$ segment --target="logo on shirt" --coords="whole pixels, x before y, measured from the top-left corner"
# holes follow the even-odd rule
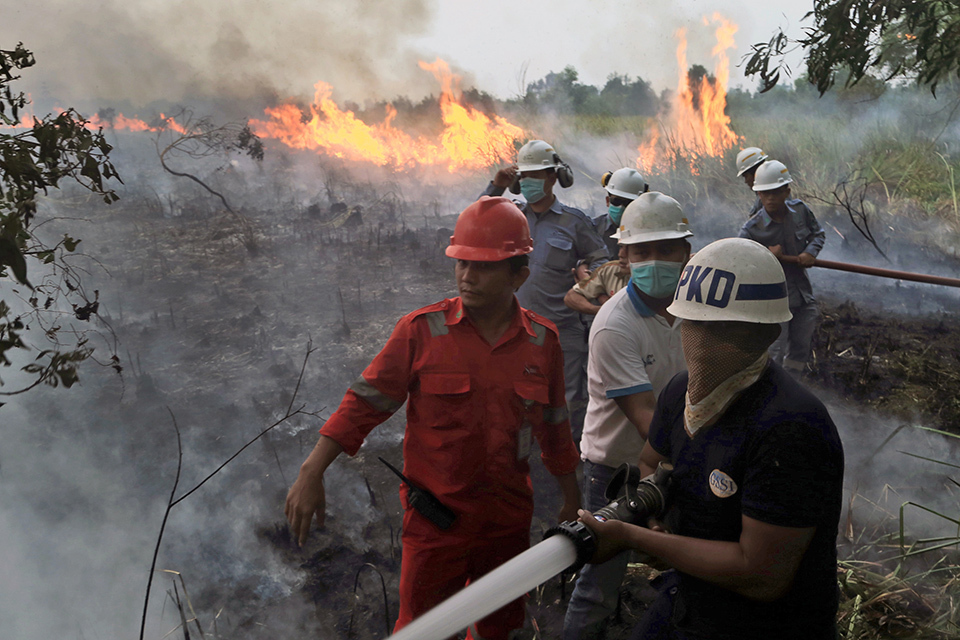
[[[643,366],[650,366],[656,362],[656,358],[653,354],[649,354],[642,358]]]
[[[729,476],[718,469],[714,469],[709,476],[709,483],[712,493],[718,497],[725,498],[732,496],[737,492],[738,488],[734,480]]]

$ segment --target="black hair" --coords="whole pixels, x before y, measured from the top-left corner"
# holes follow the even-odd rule
[[[529,265],[529,254],[521,254],[523,255],[514,256],[507,259],[508,265],[512,274],[519,273],[521,269]]]

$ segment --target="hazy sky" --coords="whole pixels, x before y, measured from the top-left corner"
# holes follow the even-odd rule
[[[438,90],[432,75],[418,68],[417,59],[445,58],[475,86],[504,98],[519,92],[524,78],[528,82],[573,64],[581,73],[582,81],[601,85],[613,71],[645,78],[659,90],[677,85],[676,28],[687,27],[689,35],[688,61],[712,68],[713,26],[703,26],[703,17],[718,12],[739,25],[732,61],[736,64],[752,43],[768,39],[779,25],[798,35],[800,20],[813,3],[772,0],[758,13],[756,4],[721,0],[684,0],[668,4],[630,2],[626,0],[555,0],[551,2],[407,0],[180,0],[93,0],[83,3],[65,0],[1,1],[0,47],[10,49],[20,40],[37,55],[38,63],[20,85],[36,99],[75,103],[88,99],[106,105],[126,100],[138,107],[156,100],[179,101],[206,96],[243,98],[310,97],[317,80],[332,84],[336,100],[388,99],[400,95],[419,97]],[[732,70],[732,84],[744,83],[742,73]]]
[[[676,58],[676,29],[683,27],[688,31],[688,61],[713,69],[714,23],[704,27],[703,19],[717,12],[737,24],[736,50],[728,53],[734,65],[753,43],[769,40],[779,25],[798,36],[801,17],[812,8],[812,1],[771,0],[758,12],[758,4],[732,0],[682,0],[667,3],[641,2],[626,0],[567,0],[521,3],[504,0],[489,0],[482,3],[442,2],[437,5],[429,32],[411,43],[448,58],[451,64],[472,72],[478,87],[505,98],[518,92],[522,84],[518,81],[525,68],[527,83],[569,65],[576,67],[583,82],[601,86],[612,71],[646,79],[659,90],[676,86],[678,73]],[[754,80],[745,81],[739,70],[731,68],[731,83],[754,87]]]

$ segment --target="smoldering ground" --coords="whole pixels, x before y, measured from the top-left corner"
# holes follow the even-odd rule
[[[103,317],[116,334],[123,375],[88,362],[79,388],[36,390],[0,406],[0,531],[3,535],[4,578],[0,581],[0,626],[17,638],[131,638],[139,628],[150,562],[178,468],[176,421],[182,440],[181,476],[174,498],[182,496],[293,406],[318,415],[296,415],[259,440],[170,511],[156,566],[146,638],[159,638],[182,623],[173,598],[190,601],[185,616],[192,628],[239,638],[296,637],[383,637],[385,624],[379,574],[383,576],[390,614],[396,616],[400,513],[396,479],[375,460],[379,454],[399,465],[403,420],[398,415],[373,433],[358,458],[338,461],[328,475],[328,524],[300,551],[289,541],[282,515],[283,499],[322,422],[339,403],[344,390],[376,353],[401,314],[454,293],[451,262],[442,253],[455,214],[474,198],[489,176],[436,177],[385,172],[296,154],[281,154],[260,166],[242,161],[227,171],[212,172],[256,228],[257,251],[243,245],[234,218],[200,190],[169,179],[148,164],[149,154],[130,137],[119,139],[120,163],[128,156],[136,168],[120,203],[107,209],[70,200],[45,203],[46,212],[82,214],[51,223],[49,233],[71,232],[82,239],[104,268],[92,268],[87,288],[100,290]],[[955,460],[952,440],[908,427],[884,442],[904,421],[878,416],[839,397],[828,399],[849,454],[846,496],[854,539],[868,527],[889,527],[900,502],[913,501],[949,515],[957,500],[943,468],[899,452]],[[815,276],[815,287],[827,297],[861,296],[863,305],[877,304],[859,293],[861,276]],[[950,527],[942,519],[914,509],[905,520],[908,536],[935,537]],[[885,310],[906,323],[898,309],[915,306],[906,288],[883,287]],[[362,225],[329,227],[335,203],[362,207]],[[557,629],[563,605],[544,597],[538,613],[542,630]],[[731,234],[740,215],[735,206],[704,201],[696,211],[728,218]],[[538,482],[537,530],[552,518],[548,482]],[[573,193],[583,202],[599,199],[584,179]],[[604,167],[588,160],[583,173],[599,173]],[[698,248],[712,239],[707,230],[695,238]],[[310,344],[299,392],[292,398]],[[714,219],[704,229],[724,226]]]
[[[0,529],[4,570],[0,585],[0,627],[16,638],[131,638],[139,628],[150,562],[179,463],[174,419],[181,432],[183,457],[176,500],[294,406],[316,414],[290,419],[259,440],[170,512],[156,567],[146,637],[159,638],[182,623],[172,598],[189,598],[189,626],[236,637],[344,637],[350,628],[360,637],[384,637],[378,570],[384,577],[390,614],[396,615],[400,515],[396,479],[375,460],[379,454],[399,465],[402,415],[375,430],[357,459],[337,461],[328,476],[328,521],[302,552],[291,544],[283,522],[282,501],[324,418],[334,410],[348,385],[376,353],[401,314],[454,293],[452,266],[442,253],[456,214],[477,195],[491,174],[451,175],[443,170],[400,171],[293,152],[271,142],[262,165],[243,157],[182,164],[222,192],[255,232],[253,250],[243,242],[243,227],[211,194],[160,171],[151,137],[107,131],[126,184],[113,208],[96,207],[72,190],[42,203],[41,217],[61,216],[42,233],[75,235],[101,264],[89,263],[88,290],[99,290],[104,324],[97,355],[116,349],[124,374],[88,363],[74,389],[38,389],[0,406]],[[98,95],[143,104],[156,96],[247,97],[232,104],[242,118],[260,116],[264,100],[291,90],[295,70],[349,89],[356,77],[377,97],[411,92],[404,73],[385,81],[381,58],[402,49],[396,40],[380,41],[369,32],[330,35],[318,11],[281,46],[237,33],[230,21],[196,36],[210,24],[157,6],[156,34],[135,25],[117,4],[105,4],[118,41],[83,38],[103,60],[126,61],[117,51],[136,51],[137,63],[91,79],[77,66],[57,67],[43,99],[95,83]],[[883,443],[904,422],[925,424],[925,418],[882,417],[841,397],[829,400],[848,451],[847,501],[852,545],[889,526],[901,503],[911,500],[955,517],[956,498],[943,467],[900,453],[955,460],[953,440],[909,427]],[[806,115],[828,113],[823,104],[776,116],[790,128],[752,126],[751,140],[787,163],[798,179],[796,195],[829,191],[836,181],[810,146],[836,149],[841,158],[855,157],[867,143],[849,130],[909,129],[909,110],[880,100],[876,106],[902,115],[891,119],[871,107],[834,105],[840,115],[797,132]],[[650,187],[678,197],[690,217],[695,250],[721,236],[735,234],[753,197],[729,172],[732,158],[708,163],[700,177],[678,173],[649,176]],[[595,216],[605,211],[598,177],[635,160],[636,136],[585,134],[559,116],[537,122],[536,135],[553,142],[575,169],[576,183],[560,197]],[[831,305],[850,300],[863,309],[886,313],[892,324],[954,313],[956,291],[814,270],[814,289]],[[949,227],[934,233],[918,211],[878,214],[884,247],[899,268],[949,275],[957,271]],[[813,205],[822,222],[832,223],[823,257],[888,266],[844,219]],[[23,5],[18,14],[37,22],[43,9],[65,11],[78,33],[89,34],[96,24],[79,9],[49,2]],[[932,538],[944,531],[942,518],[907,508],[907,534]],[[556,631],[563,605],[543,597],[541,622]],[[376,16],[379,25],[425,9],[411,1]],[[535,530],[552,517],[546,483],[541,483]],[[360,206],[356,226],[333,226],[337,213]],[[941,151],[949,154],[958,132],[944,125]],[[313,348],[296,398],[291,398],[310,344]],[[380,11],[375,3],[360,3],[354,12]],[[200,52],[176,43],[201,40]],[[341,75],[317,74],[314,64]],[[400,32],[417,28],[399,19]]]

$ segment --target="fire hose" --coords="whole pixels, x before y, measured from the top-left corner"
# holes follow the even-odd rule
[[[879,268],[855,264],[823,260],[816,258],[811,266],[888,278],[955,287],[960,287],[960,279]],[[779,256],[781,262],[793,264],[799,264],[798,256]]]
[[[561,572],[578,570],[592,558],[598,547],[597,536],[580,521],[562,523],[547,531],[542,542],[517,556],[463,589],[390,636],[388,640],[443,640],[459,632]],[[593,515],[599,521],[618,520],[645,527],[649,518],[661,516],[666,506],[672,465],[661,463],[654,473],[643,479],[637,466],[624,464],[619,467],[606,488],[605,497],[610,502]]]

